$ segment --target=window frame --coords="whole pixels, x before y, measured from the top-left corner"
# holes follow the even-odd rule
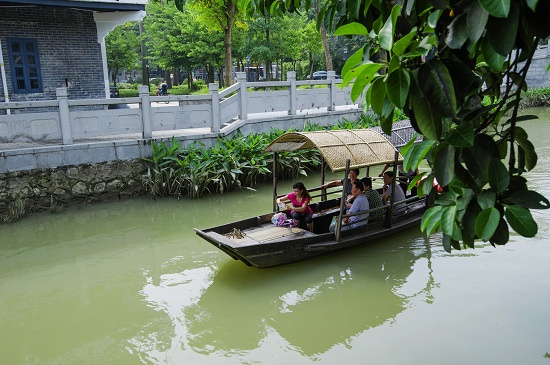
[[[8,57],[10,65],[12,85],[14,94],[19,94],[42,93],[43,89],[40,63],[37,43],[37,39],[33,38],[8,38],[7,41],[8,53]],[[21,55],[22,61],[22,66],[16,66],[14,58]],[[16,68],[22,68],[23,72],[23,77],[17,77],[16,72]],[[14,43],[18,43],[20,48],[20,52],[14,52],[12,48]],[[34,68],[36,68],[37,76],[32,78],[30,75],[30,68]],[[24,80],[25,87],[24,89],[18,88],[18,80]],[[37,80],[38,84],[38,88],[31,88],[31,80]],[[29,56],[34,56],[35,60],[35,64],[29,64],[28,59]],[[26,46],[30,43],[33,47],[33,51],[29,53]]]

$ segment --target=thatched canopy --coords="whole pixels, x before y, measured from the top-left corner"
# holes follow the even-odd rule
[[[356,130],[340,130],[305,132],[292,132],[284,134],[275,140],[266,148],[264,152],[269,152],[292,151],[300,149],[317,149],[333,172],[345,170],[346,164],[346,159],[350,159],[350,168],[358,168],[395,162],[394,161],[396,149],[389,141],[378,132],[368,129],[358,129]],[[402,161],[403,157],[399,154],[398,161]]]

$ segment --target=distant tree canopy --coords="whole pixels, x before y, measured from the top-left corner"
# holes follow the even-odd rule
[[[133,69],[139,66],[140,58],[139,30],[136,23],[129,22],[117,27],[105,37],[105,41],[107,61],[108,68],[114,73],[114,82],[116,87],[116,76],[120,71]]]

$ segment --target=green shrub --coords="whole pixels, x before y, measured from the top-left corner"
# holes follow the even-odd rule
[[[133,89],[119,89],[119,97],[123,98],[126,97],[137,97],[139,96],[139,92],[137,90]]]
[[[169,94],[176,95],[189,95],[190,93],[187,85],[183,85],[175,86],[172,88],[168,90]]]
[[[542,87],[540,88],[533,88],[526,91],[522,93],[520,104],[520,107],[525,108],[529,107],[533,107],[550,106],[550,87]]]
[[[130,89],[137,90],[138,84],[136,83],[130,83],[120,82],[122,83],[118,83],[117,86],[120,89],[118,90],[125,89]]]

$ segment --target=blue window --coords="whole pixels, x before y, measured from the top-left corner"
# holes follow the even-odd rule
[[[31,93],[42,92],[42,83],[39,58],[36,39],[8,38],[7,42],[8,48],[8,53],[14,90],[14,93]]]

